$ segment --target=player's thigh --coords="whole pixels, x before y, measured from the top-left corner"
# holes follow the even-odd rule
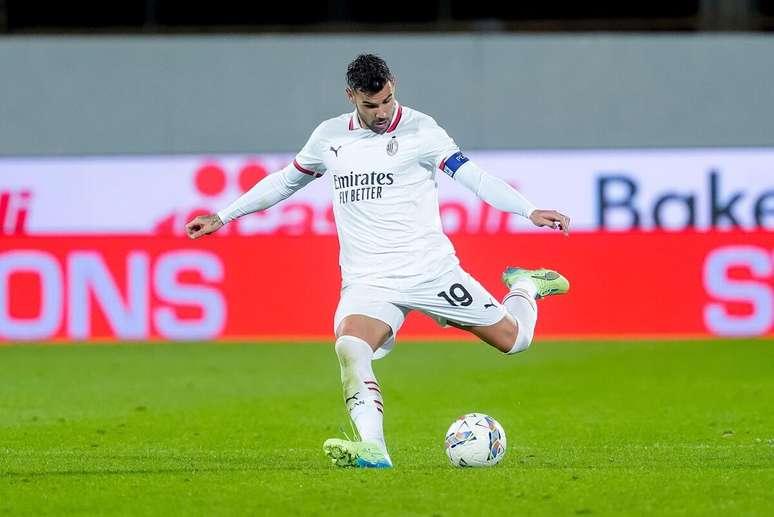
[[[437,278],[423,282],[406,293],[407,304],[413,309],[420,310],[434,319],[442,325],[450,324],[463,327],[494,325],[501,320],[506,313],[505,307],[474,278],[458,266]]]
[[[394,339],[388,339],[396,335],[404,320],[406,312],[393,303],[395,293],[387,289],[358,285],[351,285],[342,290],[341,297],[334,318],[334,331],[337,337],[348,335],[363,339],[375,350],[389,341],[390,346],[394,343]]]
[[[453,270],[431,282],[427,282],[411,293],[411,307],[420,310],[434,319],[441,325],[449,325],[469,331],[488,343],[499,349],[509,350],[516,338],[516,323],[508,314],[504,306],[485,288],[474,278],[459,266]]]

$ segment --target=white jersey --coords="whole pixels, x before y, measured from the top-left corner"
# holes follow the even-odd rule
[[[318,126],[293,163],[299,171],[319,177],[324,175],[329,177],[335,218],[340,244],[340,262],[343,285],[360,284],[397,288],[411,287],[450,271],[459,263],[451,243],[443,232],[439,210],[437,173],[444,170],[445,160],[459,151],[457,145],[431,117],[413,109],[397,105],[391,124],[385,133],[379,134],[361,127],[356,113],[349,113],[327,120]]]

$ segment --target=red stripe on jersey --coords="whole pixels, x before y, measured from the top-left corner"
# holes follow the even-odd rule
[[[293,161],[293,165],[301,172],[305,174],[317,177],[321,176],[311,170],[307,169],[303,167],[294,159]]]
[[[354,119],[351,115],[349,122],[349,124],[348,126],[349,130],[353,130],[355,129],[354,124]]]
[[[380,401],[376,400],[373,400],[373,401],[378,407],[382,407],[383,409],[383,405]]]
[[[393,122],[387,130],[386,132],[388,133],[394,131],[400,121],[402,117],[402,106],[399,105],[398,108],[397,114]]]

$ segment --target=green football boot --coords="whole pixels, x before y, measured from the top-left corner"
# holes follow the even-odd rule
[[[539,269],[531,270],[514,267],[509,267],[502,273],[502,279],[505,285],[510,289],[518,280],[527,279],[533,282],[537,289],[536,300],[547,296],[567,293],[569,289],[569,281],[559,273],[555,271],[547,269]]]
[[[332,438],[325,441],[323,447],[323,451],[331,460],[334,465],[342,467],[375,468],[390,468],[393,466],[389,455],[377,444],[373,442],[353,441],[335,438]]]

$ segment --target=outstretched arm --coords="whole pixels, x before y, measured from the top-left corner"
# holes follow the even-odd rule
[[[214,214],[199,216],[186,224],[186,233],[192,240],[216,231],[225,224],[237,218],[247,214],[268,208],[287,198],[313,180],[316,175],[301,170],[292,163],[281,170],[266,177],[257,183],[249,190],[228,206]]]
[[[456,180],[475,193],[478,197],[492,206],[504,212],[516,213],[531,220],[533,224],[540,227],[544,226],[560,230],[566,235],[569,235],[570,218],[554,210],[542,210],[538,209],[520,193],[501,179],[491,175],[475,164],[471,162],[460,153],[456,153],[443,164],[445,172],[450,173],[448,169],[457,165],[451,175]],[[456,159],[459,163],[447,163]]]
[[[497,177],[492,176],[465,157],[456,144],[440,126],[433,119],[428,117],[421,126],[423,142],[420,161],[428,170],[439,169],[464,185],[484,201],[501,211],[519,214],[529,219],[537,226],[545,226],[562,231],[565,235],[569,234],[570,218],[554,210],[539,210],[515,189]]]

